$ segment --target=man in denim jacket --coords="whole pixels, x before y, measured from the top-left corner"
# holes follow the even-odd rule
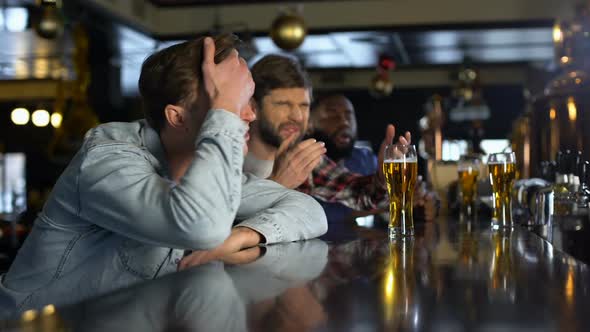
[[[195,251],[184,259],[206,261],[227,257],[241,249],[263,243],[287,242],[316,237],[327,231],[327,222],[323,210],[311,197],[288,189],[272,181],[243,176],[242,167],[247,146],[249,123],[256,118],[249,103],[255,86],[246,64],[235,49],[233,36],[193,40],[175,45],[152,54],[143,64],[139,84],[146,119],[138,122],[105,124],[88,131],[83,145],[59,179],[49,199],[8,272],[2,276],[0,287],[0,304],[23,309],[42,291],[52,287],[62,287],[82,292],[108,283],[125,286],[135,281],[156,277],[176,269],[186,250]]]

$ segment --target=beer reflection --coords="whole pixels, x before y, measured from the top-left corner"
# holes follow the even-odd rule
[[[414,240],[409,238],[393,241],[389,244],[389,256],[385,266],[385,270],[382,281],[382,296],[383,300],[382,307],[382,316],[384,329],[417,329],[419,321],[418,308],[419,308],[416,283],[416,277],[414,263]]]
[[[508,298],[513,303],[515,299],[515,280],[513,258],[513,254],[511,249],[512,235],[512,230],[508,229],[492,231],[492,257],[490,267],[489,289],[491,298]]]
[[[569,266],[568,268],[564,291],[566,303],[568,306],[572,306],[574,302],[574,271],[572,266]]]
[[[567,331],[580,330],[580,326],[575,326],[579,323],[576,320],[576,313],[575,298],[576,284],[577,278],[575,278],[576,272],[573,265],[569,265],[565,275],[563,288],[562,297],[559,301],[562,312],[560,316],[560,320],[559,323],[562,329]]]
[[[471,223],[468,223],[464,225],[464,227],[460,228],[459,237],[459,262],[461,266],[465,267],[469,270],[473,269],[477,263],[478,244],[473,232]]]

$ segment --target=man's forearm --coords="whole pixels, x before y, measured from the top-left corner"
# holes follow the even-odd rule
[[[234,227],[230,234],[220,246],[210,250],[205,250],[195,251],[183,258],[178,267],[181,270],[194,266],[201,265],[213,260],[223,260],[235,254],[243,249],[253,247],[259,244],[264,239],[258,232],[246,227]]]
[[[324,234],[327,230],[327,220],[324,211],[317,201],[311,197],[295,191],[286,189],[273,181],[250,178],[243,187],[242,202],[236,218],[241,221],[237,226],[244,226],[256,231],[262,236],[261,241],[267,244],[296,241],[313,238]]]

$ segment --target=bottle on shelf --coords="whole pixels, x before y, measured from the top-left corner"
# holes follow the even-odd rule
[[[554,197],[554,214],[558,216],[565,216],[570,214],[572,209],[572,196],[570,180],[573,180],[573,176],[569,176],[571,169],[573,155],[570,150],[566,150],[565,152],[559,151],[557,155],[557,166],[555,174],[555,183],[553,187]]]

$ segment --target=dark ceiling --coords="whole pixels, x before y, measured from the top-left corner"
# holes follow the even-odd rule
[[[157,6],[164,7],[187,6],[196,6],[215,5],[238,4],[270,3],[276,3],[283,4],[291,2],[297,4],[295,3],[308,2],[315,2],[328,1],[326,0],[308,0],[288,1],[266,0],[150,0],[148,1]]]

